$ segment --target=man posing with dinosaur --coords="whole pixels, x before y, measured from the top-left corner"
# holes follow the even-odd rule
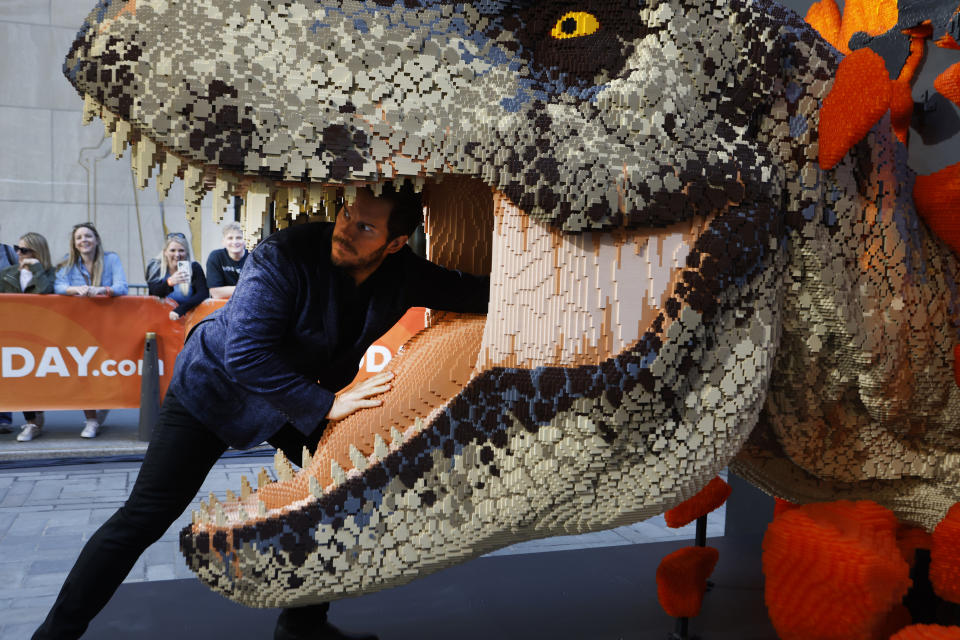
[[[328,421],[338,421],[361,409],[382,404],[375,396],[389,389],[392,373],[382,373],[337,395],[356,375],[357,365],[368,346],[401,318],[408,308],[420,306],[461,312],[486,312],[490,279],[445,269],[415,255],[405,244],[422,219],[422,202],[409,183],[398,189],[385,183],[378,198],[368,189],[359,189],[354,203],[343,206],[334,225],[324,223],[293,226],[266,239],[250,256],[231,301],[193,330],[178,358],[169,389],[135,486],[125,504],[89,539],[45,621],[33,636],[35,640],[77,638],[85,631],[90,620],[103,608],[144,550],[159,538],[192,501],[209,471],[228,446],[247,449],[267,439],[298,463],[304,445],[313,451]],[[350,638],[326,621],[327,603],[282,612],[274,636],[278,640]]]

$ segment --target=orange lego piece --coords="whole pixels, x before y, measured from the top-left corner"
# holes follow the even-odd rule
[[[668,527],[679,528],[722,506],[728,498],[731,492],[729,484],[719,477],[715,477],[702,489],[697,494],[668,511],[664,515]]]
[[[942,521],[936,527],[932,535],[930,578],[935,592],[943,599],[956,603],[960,603],[960,502],[952,506]]]
[[[841,25],[841,13],[835,0],[819,0],[810,7],[804,19],[820,33],[822,37],[837,49],[846,55],[850,53],[846,43],[840,39]]]
[[[946,242],[954,252],[960,253],[960,217],[956,212],[956,204],[960,195],[960,162],[926,176],[917,176],[914,187],[914,201],[918,212],[935,234]]]
[[[939,93],[947,98],[960,107],[960,63],[956,63],[949,67],[936,78],[934,82],[934,87]]]
[[[864,137],[890,107],[891,101],[892,85],[883,59],[870,49],[859,49],[843,59],[838,67],[833,87],[823,102],[820,114],[819,137],[819,162],[822,169],[829,170],[836,166],[851,148]]]
[[[668,615],[678,618],[690,618],[698,615],[706,588],[706,581],[712,573],[719,557],[718,549],[710,547],[695,547],[691,546],[680,549],[664,557],[658,567],[656,575],[658,598],[661,605]]]
[[[897,519],[891,511],[871,501],[807,504],[782,514],[770,524],[763,542],[763,567],[766,580],[765,597],[771,621],[781,640],[875,640],[875,631],[885,623],[910,586],[909,567],[901,556],[896,540]]]
[[[949,627],[937,625],[927,625],[917,624],[905,628],[890,638],[890,640],[960,640],[960,627],[953,626]]]
[[[932,545],[932,539],[930,534],[921,527],[901,525],[897,532],[897,543],[900,549],[902,556],[912,568],[915,561],[915,556],[917,549],[930,549]]]

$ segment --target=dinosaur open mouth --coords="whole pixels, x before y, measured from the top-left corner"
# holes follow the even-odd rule
[[[194,518],[194,533],[240,527],[297,510],[335,493],[344,485],[368,475],[392,475],[383,466],[393,453],[404,459],[415,459],[424,439],[417,437],[437,426],[450,406],[469,385],[482,386],[506,368],[540,372],[548,368],[595,367],[629,350],[656,323],[662,331],[670,322],[660,313],[681,272],[687,255],[705,223],[696,220],[653,232],[567,235],[533,221],[504,195],[471,177],[447,176],[440,181],[428,181],[424,187],[429,259],[442,265],[475,273],[492,273],[488,315],[430,312],[429,327],[412,339],[387,366],[396,375],[392,389],[382,396],[383,404],[329,425],[315,452],[303,452],[303,468],[297,472],[280,451],[275,458],[276,482],[262,471],[257,492],[246,482],[239,497],[230,495],[226,503],[215,500]],[[544,403],[538,421],[549,422],[554,410]],[[616,295],[627,286],[632,295]]]
[[[420,455],[404,449],[423,447],[421,435],[446,419],[443,414],[459,399],[459,412],[474,410],[463,396],[468,386],[485,387],[504,370],[536,372],[554,368],[595,368],[633,349],[645,334],[665,332],[672,320],[663,312],[686,265],[686,259],[709,220],[699,216],[665,228],[567,234],[531,218],[511,198],[473,176],[445,175],[440,178],[407,177],[423,190],[428,259],[445,267],[492,276],[488,315],[431,312],[428,328],[411,340],[388,366],[397,376],[381,407],[362,411],[329,426],[316,451],[304,453],[302,469],[297,472],[281,452],[277,454],[275,480],[265,471],[258,476],[256,490],[244,479],[238,495],[229,492],[225,501],[215,498],[194,516],[193,532],[197,535],[252,526],[326,498],[353,479],[385,473],[384,464],[395,452],[408,461]],[[271,207],[283,225],[301,222],[303,218],[332,217],[338,188],[349,198],[355,188],[372,183],[337,185],[277,182],[258,176],[242,176],[185,160],[87,97],[84,120],[101,117],[118,156],[129,146],[136,181],[142,188],[154,177],[162,196],[178,176],[183,179],[188,218],[198,219],[201,201],[212,190],[215,212],[224,210],[232,194],[244,197],[247,231],[253,236]],[[548,423],[559,406],[539,400],[532,412],[537,423]]]

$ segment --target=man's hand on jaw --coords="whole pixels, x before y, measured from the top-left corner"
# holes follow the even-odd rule
[[[332,406],[326,417],[330,421],[342,420],[360,409],[375,407],[382,405],[382,400],[372,398],[392,388],[390,382],[394,376],[393,372],[384,372],[375,375],[360,383],[336,395]]]

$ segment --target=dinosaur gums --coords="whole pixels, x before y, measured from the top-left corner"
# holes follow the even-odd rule
[[[768,492],[795,502],[868,497],[930,529],[960,496],[960,394],[952,369],[960,315],[957,257],[919,218],[913,203],[913,177],[887,116],[826,171],[818,164],[818,116],[843,56],[793,13],[765,0],[554,0],[367,0],[99,0],[64,62],[66,75],[85,99],[85,118],[101,117],[119,155],[128,144],[141,187],[153,174],[162,193],[178,175],[184,179],[188,216],[198,225],[203,195],[212,190],[216,218],[232,195],[243,197],[249,237],[272,209],[282,225],[328,214],[340,192],[349,201],[358,186],[410,180],[425,193],[430,258],[446,266],[491,273],[491,301],[486,317],[440,315],[390,364],[397,381],[381,408],[361,412],[331,427],[298,472],[280,456],[276,476],[210,503],[181,535],[182,551],[199,578],[228,597],[253,607],[307,604],[386,588],[520,540],[603,529],[651,517],[692,496],[728,464]]]

